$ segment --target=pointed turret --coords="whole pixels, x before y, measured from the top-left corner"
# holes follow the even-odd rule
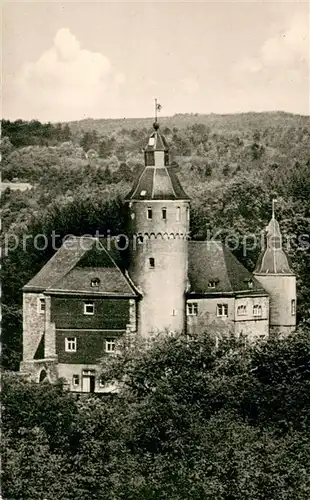
[[[258,260],[254,275],[269,294],[270,298],[270,334],[281,335],[285,335],[293,331],[296,326],[296,279],[294,273],[291,268],[287,257],[283,249],[282,240],[282,236],[279,224],[275,217],[275,200],[273,200],[272,217],[266,229],[266,246]]]
[[[291,269],[286,255],[283,249],[282,242],[282,236],[279,224],[275,217],[274,210],[273,215],[266,229],[266,246],[265,250],[261,255],[257,263],[255,273],[266,274],[294,274]]]

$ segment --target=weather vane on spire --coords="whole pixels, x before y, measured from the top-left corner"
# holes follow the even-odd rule
[[[275,198],[273,198],[272,201],[272,219],[275,219],[275,204],[276,204],[278,200]]]
[[[158,103],[157,98],[155,98],[155,123],[157,123],[157,112],[160,112],[162,108],[161,104]]]

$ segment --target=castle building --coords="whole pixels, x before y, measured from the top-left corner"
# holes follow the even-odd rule
[[[174,334],[180,332],[214,334],[219,337],[230,334],[251,338],[266,338],[272,334],[286,335],[296,327],[296,280],[283,250],[280,228],[273,214],[267,229],[267,245],[258,262],[256,272],[252,275],[221,241],[193,241],[189,240],[190,200],[184,191],[176,174],[169,164],[169,149],[156,121],[145,149],[145,167],[138,176],[125,200],[130,221],[128,231],[130,237],[129,264],[125,264],[116,238],[109,242],[95,237],[72,237],[64,242],[62,246],[37,274],[23,287],[23,358],[20,371],[36,381],[65,379],[70,390],[78,392],[105,392],[111,390],[100,382],[100,363],[115,352],[118,339],[127,334],[148,338],[159,333]]]

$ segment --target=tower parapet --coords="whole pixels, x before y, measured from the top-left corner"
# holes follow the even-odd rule
[[[131,255],[129,273],[133,281],[141,291],[143,296],[138,311],[139,316],[140,332],[144,337],[156,332],[174,332],[183,330],[185,317],[185,291],[187,284],[188,246],[189,222],[190,210],[189,205],[190,201],[174,171],[169,165],[169,150],[166,140],[159,130],[159,125],[156,121],[153,125],[154,131],[150,136],[144,152],[145,167],[135,181],[131,190],[126,199],[128,205],[130,224],[130,231],[133,238],[131,249]]]

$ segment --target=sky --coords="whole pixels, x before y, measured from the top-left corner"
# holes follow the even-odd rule
[[[154,97],[159,99],[164,117],[180,113],[228,113],[279,110],[310,115],[309,65],[309,39],[310,27],[309,2],[265,1],[210,1],[190,2],[152,0],[141,2],[45,2],[8,2],[2,5],[2,116],[7,119],[36,119],[55,122],[92,118],[148,117],[153,115]]]

